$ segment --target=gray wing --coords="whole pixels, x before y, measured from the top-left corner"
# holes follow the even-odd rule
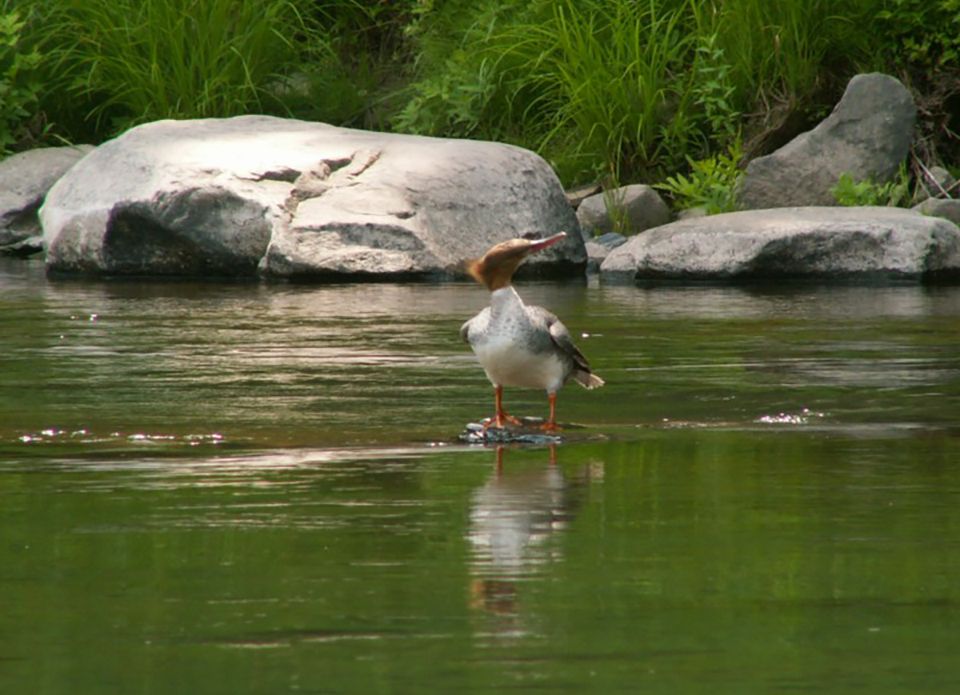
[[[604,380],[594,373],[585,357],[573,342],[570,332],[554,314],[540,307],[527,307],[536,321],[541,321],[547,327],[552,344],[570,359],[573,364],[571,376],[578,383],[588,389],[593,389],[604,385]]]
[[[576,370],[591,373],[588,361],[574,343],[570,332],[555,314],[539,306],[529,306],[528,310],[539,320],[543,321],[548,330],[552,343],[571,359],[574,363]]]

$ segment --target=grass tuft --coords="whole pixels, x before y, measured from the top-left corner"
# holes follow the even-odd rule
[[[288,0],[119,0],[104,2],[85,0],[61,0],[47,16],[48,27],[58,43],[53,55],[65,76],[65,87],[78,103],[88,105],[86,117],[95,121],[98,129],[119,130],[144,121],[166,118],[189,118],[234,115],[277,107],[270,88],[302,58],[302,52],[292,38],[310,31],[295,3]]]

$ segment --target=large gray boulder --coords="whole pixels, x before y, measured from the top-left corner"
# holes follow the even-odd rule
[[[156,122],[137,127],[98,148],[52,187],[41,212],[50,271],[114,274],[233,275],[327,278],[414,278],[456,273],[462,259],[481,255],[492,244],[515,236],[569,231],[568,239],[527,262],[528,274],[582,268],[587,261],[576,218],[553,171],[540,157],[524,149],[495,143],[376,133],[266,116],[246,116],[238,118]]]
[[[33,249],[33,244],[28,242],[40,234],[40,225],[37,213],[48,191],[58,179],[93,148],[86,145],[77,146],[40,148],[19,153],[0,161],[0,249],[7,248],[20,253],[22,248]]]
[[[858,280],[896,279],[918,280],[933,276],[960,275],[960,228],[946,220],[925,216],[910,210],[882,207],[802,207],[737,212],[679,221],[645,232],[610,252],[601,266],[601,279],[611,281],[640,281],[658,279],[687,280],[727,280],[777,278],[797,278]]]
[[[598,235],[613,232],[635,234],[650,228],[665,224],[671,220],[671,211],[656,190],[646,184],[635,184],[621,187],[602,193],[591,195],[582,200],[577,209],[577,217],[585,236]]]
[[[814,129],[800,135],[772,154],[752,160],[749,164],[739,192],[739,203],[743,209],[753,209],[798,206],[835,205],[836,201],[830,192],[842,174],[848,173],[857,181],[871,179],[879,183],[891,180],[909,152],[916,115],[916,108],[910,92],[895,78],[879,73],[856,75],[831,114]]]

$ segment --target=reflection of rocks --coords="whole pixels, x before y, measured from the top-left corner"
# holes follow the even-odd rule
[[[587,475],[569,480],[554,461],[555,450],[551,449],[551,463],[545,467],[512,469],[502,464],[503,448],[497,450],[497,466],[494,475],[472,495],[468,538],[472,546],[471,574],[475,577],[471,585],[471,598],[473,605],[492,614],[515,615],[518,590],[516,580],[537,573],[541,567],[560,558],[561,549],[550,538],[572,521],[582,503]]]
[[[638,293],[633,288],[609,285],[604,288],[604,299],[622,315],[642,315],[659,320],[701,320],[705,317],[744,320],[783,320],[785,316],[805,320],[849,321],[853,320],[930,317],[951,314],[960,308],[960,297],[950,292],[930,292],[914,286],[885,287],[867,286],[818,286],[810,284],[796,287],[787,295],[782,287],[757,286],[735,288],[729,287],[661,287],[656,292]]]

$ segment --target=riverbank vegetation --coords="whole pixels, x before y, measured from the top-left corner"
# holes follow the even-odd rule
[[[879,70],[898,76],[913,92],[920,111],[915,155],[928,164],[958,165],[960,151],[960,0],[781,0],[398,0],[391,2],[335,0],[60,0],[54,3],[0,0],[0,145],[9,151],[57,141],[100,142],[135,124],[163,118],[190,118],[263,112],[381,130],[508,141],[533,149],[549,159],[567,185],[589,182],[663,182],[669,190],[717,173],[732,154],[748,159],[778,147],[825,116],[855,72]]]

